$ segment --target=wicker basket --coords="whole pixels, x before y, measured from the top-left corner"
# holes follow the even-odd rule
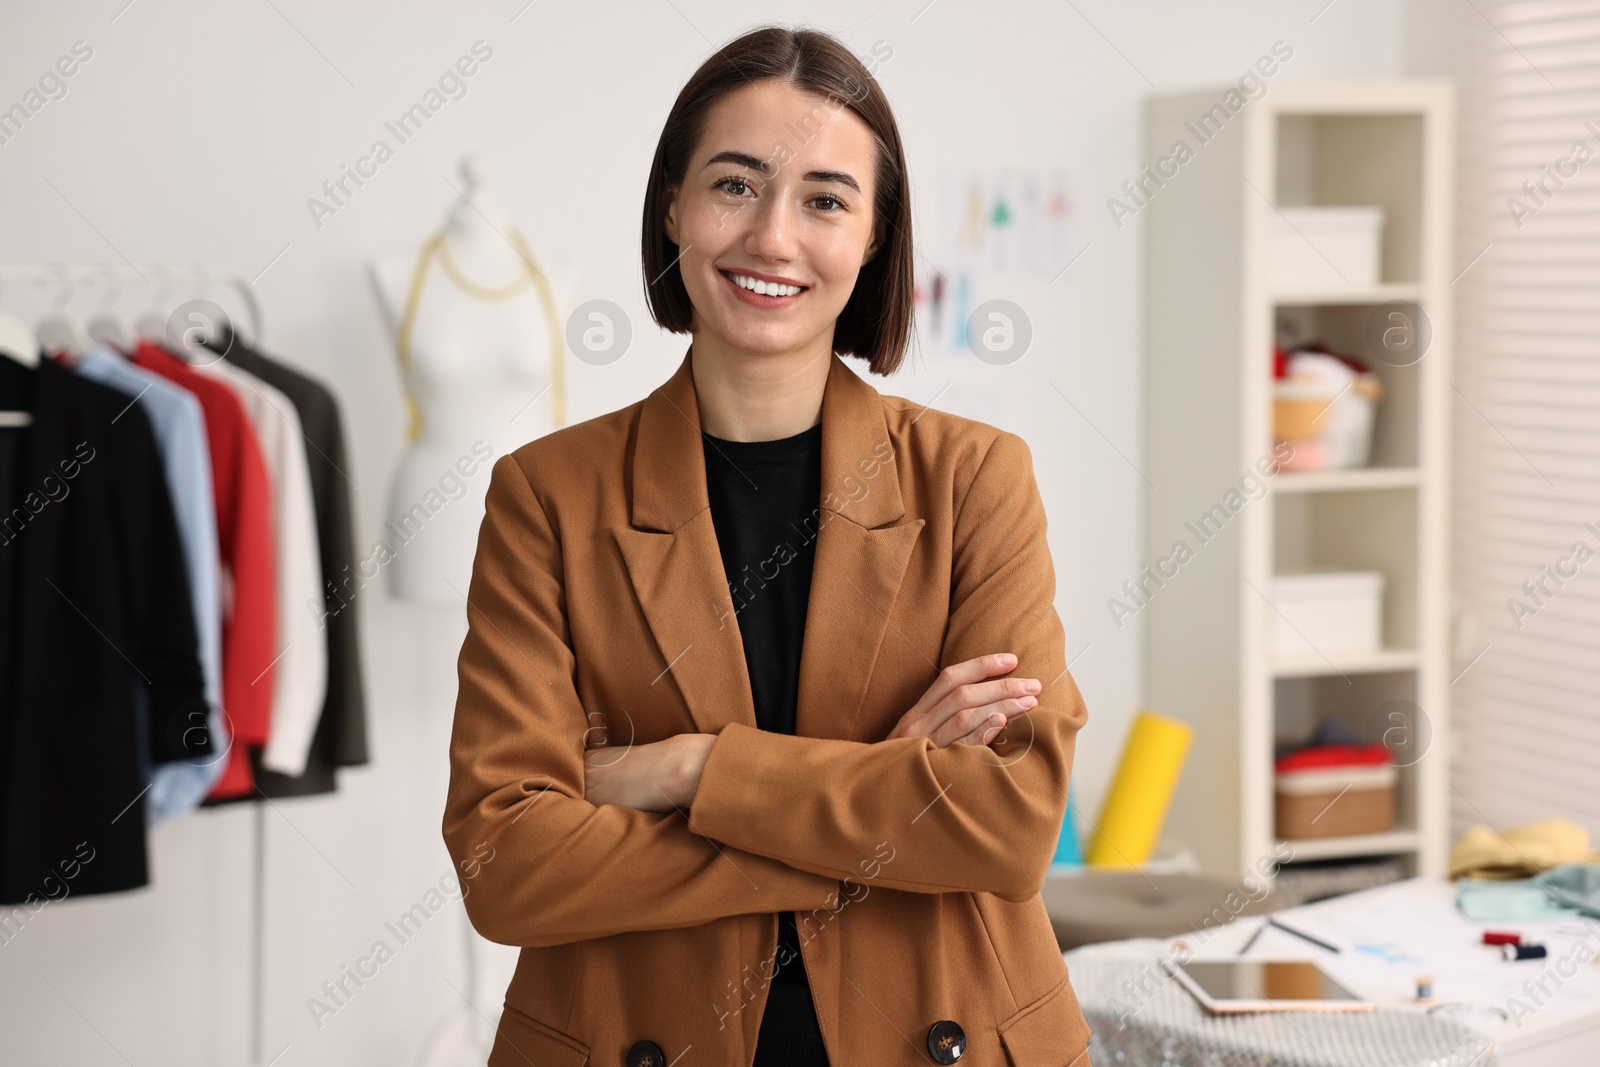
[[[1274,400],[1274,437],[1281,441],[1293,441],[1315,436],[1319,429],[1317,422],[1320,416],[1327,410],[1333,397],[1322,393],[1301,397],[1277,396]]]
[[[1362,373],[1342,389],[1333,389],[1321,382],[1304,383],[1289,379],[1279,379],[1274,388],[1273,423],[1275,440],[1292,443],[1298,451],[1295,458],[1285,462],[1284,467],[1290,470],[1366,467],[1370,461],[1374,410],[1383,393],[1381,382],[1374,374]]]
[[[1397,771],[1393,765],[1340,767],[1276,774],[1275,807],[1276,834],[1280,839],[1291,840],[1388,832],[1395,824],[1395,786]]]

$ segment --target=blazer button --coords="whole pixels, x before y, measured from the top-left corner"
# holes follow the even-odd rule
[[[930,1027],[926,1039],[927,1047],[932,1058],[936,1063],[947,1065],[956,1063],[965,1052],[965,1037],[963,1029],[956,1021],[946,1019],[938,1021]]]
[[[640,1040],[631,1045],[626,1056],[627,1067],[666,1067],[666,1060],[662,1050],[655,1042],[648,1040]]]

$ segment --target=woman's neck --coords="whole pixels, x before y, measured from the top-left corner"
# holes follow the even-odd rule
[[[703,331],[697,333],[691,347],[691,366],[702,430],[714,437],[732,441],[764,441],[790,437],[819,424],[822,400],[832,360],[831,335],[794,352],[774,355],[751,353],[734,348]]]

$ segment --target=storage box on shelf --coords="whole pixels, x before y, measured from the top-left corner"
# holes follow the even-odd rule
[[[1384,575],[1376,571],[1310,571],[1302,574],[1277,574],[1273,583],[1276,624],[1274,631],[1274,653],[1280,657],[1291,657],[1330,652],[1375,652],[1381,647],[1381,611]]]
[[[1308,781],[1279,777],[1275,793],[1275,825],[1278,836],[1286,840],[1339,837],[1352,835],[1385,833],[1393,827],[1395,812],[1395,770],[1389,767],[1346,774],[1324,772],[1324,780]]]
[[[1273,284],[1282,289],[1310,289],[1343,286],[1372,286],[1380,283],[1381,236],[1384,218],[1383,208],[1375,206],[1346,207],[1280,207],[1271,220],[1271,256]]]
[[[1374,404],[1365,466],[1376,468],[1412,468],[1417,463],[1420,393],[1421,357],[1415,357],[1415,347],[1433,348],[1432,316],[1411,300],[1317,305],[1277,303],[1273,311],[1274,334],[1287,349],[1296,341],[1317,339],[1336,350],[1361,356],[1375,380],[1380,400]]]
[[[1398,771],[1381,745],[1370,751],[1348,746],[1326,746],[1292,753],[1280,758],[1276,763],[1274,824],[1277,837],[1290,841],[1367,834],[1385,834],[1394,828]]]
[[[1443,874],[1448,848],[1448,672],[1446,625],[1450,307],[1450,190],[1453,102],[1448,82],[1283,83],[1235,114],[1140,209],[1146,237],[1146,558],[1166,557],[1180,538],[1196,553],[1140,612],[1145,638],[1145,700],[1196,726],[1194,749],[1170,817],[1169,834],[1192,843],[1207,870],[1238,875],[1280,843],[1273,757],[1275,741],[1309,735],[1316,719],[1330,716],[1368,740],[1398,741],[1387,830],[1374,821],[1294,842],[1296,860],[1398,855],[1411,873]],[[1271,499],[1236,497],[1196,544],[1197,516],[1212,516],[1241,477],[1275,456],[1272,345],[1314,340],[1365,362],[1381,387],[1364,468],[1277,471],[1264,479]],[[1276,577],[1317,570],[1377,574],[1383,594],[1361,598],[1362,627],[1379,635],[1348,647],[1281,649],[1275,640],[1285,602]],[[1302,209],[1379,208],[1375,275],[1324,241],[1337,270],[1322,278],[1281,272],[1290,251],[1279,214]],[[1164,156],[1221,97],[1220,90],[1152,99],[1146,111],[1146,152]],[[1293,236],[1314,255],[1315,223]]]
[[[1420,610],[1419,583],[1425,575],[1419,567],[1417,488],[1410,486],[1328,492],[1279,493],[1272,504],[1272,566],[1275,577],[1289,577],[1283,587],[1292,613],[1304,599],[1322,594],[1322,603],[1343,598],[1346,613],[1360,612],[1369,621],[1375,606],[1377,616],[1375,644],[1362,637],[1359,644],[1350,645],[1336,632],[1286,648],[1273,641],[1272,654],[1276,661],[1322,656],[1360,663],[1385,650],[1416,650]],[[1285,607],[1273,596],[1270,623],[1275,635],[1284,625]],[[1369,574],[1361,579],[1319,578],[1317,574]],[[1311,627],[1323,629],[1315,619],[1306,620]]]

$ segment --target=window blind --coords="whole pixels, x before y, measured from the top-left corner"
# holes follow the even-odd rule
[[[1453,588],[1458,612],[1451,791],[1453,832],[1484,822],[1500,829],[1557,816],[1579,823],[1600,839],[1600,0],[1483,0],[1460,7],[1460,162],[1457,232],[1457,348],[1454,372]]]

